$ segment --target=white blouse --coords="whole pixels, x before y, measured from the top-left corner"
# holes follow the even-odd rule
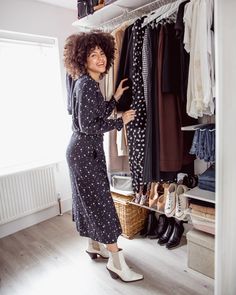
[[[205,114],[213,116],[215,107],[214,102],[214,86],[215,82],[214,75],[214,56],[212,48],[214,48],[213,35],[213,31],[211,30],[213,14],[213,0],[191,0],[185,7],[184,17],[185,29],[184,38],[185,50],[190,53],[190,58],[188,82],[187,97],[187,112],[189,116],[196,118],[201,117]]]

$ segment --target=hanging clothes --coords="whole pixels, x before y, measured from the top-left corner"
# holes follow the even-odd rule
[[[120,57],[121,63],[120,61],[118,73],[117,75],[116,88],[118,87],[121,80],[125,78],[128,78],[128,82],[125,84],[130,87],[123,94],[119,100],[118,104],[117,105],[117,111],[125,111],[129,110],[132,102],[132,73],[131,71],[133,63],[133,33],[132,28],[133,30],[133,25],[131,25],[125,30]]]
[[[190,116],[195,118],[202,117],[204,114],[213,116],[215,107],[214,102],[214,73],[213,50],[212,52],[213,44],[213,31],[211,30],[213,18],[213,0],[199,0],[195,1],[191,0],[186,6],[184,17],[185,27],[184,42],[186,51],[190,53],[190,60],[188,84],[187,95],[187,112]]]
[[[126,133],[126,129],[122,128],[120,131],[116,130],[112,130],[109,134],[109,154],[108,167],[108,171],[113,172],[119,172],[123,171],[129,173],[128,152],[128,144],[126,139],[125,141]],[[125,32],[126,28],[128,27],[130,22],[125,22],[118,28],[111,33],[115,39],[116,48],[114,61],[114,65],[110,69],[108,73],[104,78],[105,90],[104,95],[108,101],[115,92],[116,88],[117,77],[120,60],[120,56]]]
[[[151,182],[152,176],[152,145],[145,144],[152,141],[152,110],[151,106],[152,86],[153,61],[152,56],[152,35],[154,31],[148,26],[145,31],[142,52],[142,65],[143,69],[142,71],[144,87],[144,96],[146,104],[147,114],[147,121],[145,139],[144,165],[143,174],[143,182]]]
[[[74,87],[76,82],[76,80],[73,80],[71,76],[68,74],[66,74],[66,81],[67,97],[67,108],[68,114],[72,115],[72,103]]]
[[[173,39],[169,35],[173,35],[174,29],[173,24],[167,24],[161,26],[158,45],[158,73],[157,77],[158,93],[159,124],[160,142],[160,171],[179,171],[182,166],[182,136],[180,118],[180,105],[179,98],[171,87],[176,87],[170,82],[174,82],[170,78],[166,81],[166,85],[164,85],[167,89],[163,88],[162,82],[163,80],[163,69],[170,74],[169,68],[174,68],[175,60],[172,59],[173,55],[171,56],[172,50],[176,52],[173,47],[175,44]],[[173,90],[171,91],[165,91],[167,90]]]
[[[123,23],[121,27],[112,32],[113,37],[114,36],[116,44],[116,49],[114,63],[113,69],[114,71],[114,91],[117,81],[118,83],[117,78],[119,67],[121,52],[123,41],[124,36],[126,28],[131,24],[128,20],[127,22]],[[128,156],[128,143],[126,139],[127,138],[126,133],[126,128],[125,125],[123,129],[122,127],[122,130],[116,132],[116,141],[118,156]],[[128,163],[128,157],[127,157],[123,159]],[[127,77],[122,77],[125,78]]]
[[[157,100],[157,85],[156,81],[157,73],[157,69],[156,65],[157,59],[157,41],[159,38],[160,25],[157,28],[147,27],[144,40],[143,47],[143,75],[145,90],[144,94],[147,107],[147,122],[146,129],[145,146],[144,161],[143,182],[151,182],[160,179],[160,175],[159,156],[160,153],[159,148],[159,114]]]
[[[187,102],[187,88],[188,82],[189,62],[189,53],[184,49],[184,45],[183,41],[184,37],[184,22],[183,20],[185,5],[191,1],[189,0],[182,2],[179,6],[176,19],[175,25],[176,37],[179,42],[179,46],[180,64],[180,96],[183,102]]]
[[[134,24],[132,30],[132,59],[133,61],[131,69],[133,85],[132,83],[132,103],[130,108],[136,110],[136,115],[135,120],[130,122],[127,126],[127,132],[129,151],[129,161],[132,181],[134,192],[138,192],[140,187],[143,183],[143,176],[144,154],[145,143],[146,123],[146,106],[145,102],[144,93],[142,73],[142,48],[143,44],[144,30],[141,25],[144,19],[138,19]]]

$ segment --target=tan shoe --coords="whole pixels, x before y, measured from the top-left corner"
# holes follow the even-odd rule
[[[163,193],[159,198],[157,202],[157,210],[163,212],[164,212],[164,209],[165,205],[168,192],[169,184],[170,183],[163,183],[162,185],[162,189]]]
[[[152,195],[153,193],[151,200],[149,197],[149,207],[154,208],[156,208],[157,201],[159,196],[158,193],[158,189],[159,183],[154,182],[153,184],[153,188]]]

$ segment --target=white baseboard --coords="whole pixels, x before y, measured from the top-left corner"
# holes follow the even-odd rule
[[[0,225],[0,238],[2,238],[9,235],[41,222],[51,218],[58,215],[59,213],[58,205],[54,206],[46,209],[27,216],[18,219],[2,225]],[[71,204],[72,202],[71,198],[66,199],[61,201],[62,213],[66,212],[70,210],[71,210]]]

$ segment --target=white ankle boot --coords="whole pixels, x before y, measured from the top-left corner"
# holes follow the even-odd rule
[[[116,279],[119,278],[123,281],[126,282],[132,282],[141,280],[144,278],[143,275],[136,273],[130,269],[128,265],[127,265],[123,254],[123,250],[119,250],[118,252],[109,252],[109,259],[107,264],[107,268],[112,278]]]
[[[96,259],[98,255],[102,258],[104,259],[108,259],[109,257],[109,252],[102,243],[100,243],[89,238],[88,243],[88,249],[86,251],[91,258],[92,259]]]

